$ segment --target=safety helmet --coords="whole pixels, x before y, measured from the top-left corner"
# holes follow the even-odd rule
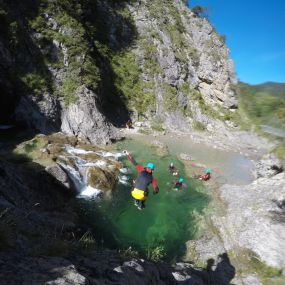
[[[150,168],[148,169],[154,170],[154,164],[150,162],[148,164],[147,162],[146,168]]]
[[[182,183],[184,182],[184,179],[183,178],[179,178],[179,182]]]
[[[205,173],[208,174],[212,173],[211,172],[211,169],[207,168],[209,169],[205,169]]]
[[[173,161],[172,163],[171,161],[170,166],[173,167],[174,165]]]

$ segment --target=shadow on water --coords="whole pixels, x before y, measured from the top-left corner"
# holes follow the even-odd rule
[[[126,249],[130,247],[137,251],[145,257],[153,260],[162,258],[166,260],[173,260],[177,259],[183,255],[185,251],[185,241],[197,238],[200,231],[199,222],[204,211],[209,202],[209,197],[205,194],[202,183],[196,181],[185,176],[183,164],[174,157],[170,155],[162,157],[158,155],[154,149],[142,143],[131,141],[127,141],[119,143],[117,148],[121,150],[126,148],[132,152],[134,157],[140,165],[145,165],[149,161],[153,161],[156,167],[154,174],[161,192],[157,195],[152,195],[152,188],[149,187],[149,196],[146,202],[146,208],[140,212],[134,205],[134,202],[130,194],[132,187],[132,181],[136,176],[136,171],[129,161],[125,160],[122,162],[127,166],[129,173],[129,185],[118,184],[116,188],[113,192],[112,200],[99,202],[81,201],[81,215],[85,224],[91,226],[96,233],[99,243],[107,247],[119,249]],[[171,175],[168,171],[168,165],[172,160],[180,171],[180,176],[185,178],[185,182],[183,190],[177,191],[173,190],[174,181],[178,178]]]

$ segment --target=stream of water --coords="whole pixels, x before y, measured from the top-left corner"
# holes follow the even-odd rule
[[[210,199],[205,190],[204,184],[187,176],[182,162],[176,158],[178,153],[185,152],[196,158],[195,160],[206,164],[214,169],[214,177],[219,175],[215,171],[229,176],[230,181],[239,184],[246,184],[251,181],[250,169],[251,162],[240,155],[233,153],[226,153],[182,140],[178,142],[176,138],[160,138],[161,141],[165,140],[170,152],[167,156],[159,156],[153,147],[140,139],[128,140],[117,144],[117,151],[128,149],[139,164],[144,165],[151,160],[156,166],[154,173],[161,192],[157,195],[153,195],[150,186],[150,194],[146,202],[146,208],[140,212],[135,206],[130,193],[132,189],[132,181],[136,176],[136,170],[126,158],[122,160],[125,166],[121,171],[124,175],[124,183],[118,183],[113,193],[112,199],[96,202],[81,200],[81,212],[85,222],[95,230],[97,241],[106,247],[126,249],[130,247],[144,255],[158,247],[162,249],[168,260],[178,257],[184,252],[184,245],[187,240],[198,238],[200,233],[199,218],[207,208]],[[168,165],[173,162],[180,171],[179,176],[186,178],[183,190],[173,191],[173,183],[175,179],[168,171]]]

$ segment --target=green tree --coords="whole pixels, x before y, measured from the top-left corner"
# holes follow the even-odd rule
[[[195,5],[191,10],[196,16],[201,17],[207,17],[207,8],[205,7],[200,6],[202,5]]]

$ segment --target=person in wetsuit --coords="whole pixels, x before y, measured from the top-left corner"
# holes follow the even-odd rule
[[[159,193],[159,189],[157,185],[156,181],[152,174],[154,170],[154,164],[150,162],[144,167],[140,165],[136,162],[128,151],[124,151],[126,152],[128,158],[135,167],[137,169],[138,175],[134,183],[134,188],[132,192],[131,191],[132,196],[135,200],[135,204],[140,210],[144,208],[145,208],[145,200],[147,199],[148,193],[148,188],[149,184],[151,184],[153,188],[154,192],[153,190],[154,195]]]
[[[205,174],[198,176],[198,179],[202,181],[208,181],[211,177],[211,169],[206,169],[205,172]]]
[[[182,190],[183,186],[184,179],[182,178],[178,178],[180,179],[176,181],[174,187],[175,190]]]
[[[169,172],[173,175],[174,175],[174,176],[178,174],[178,170],[177,169],[174,165],[173,162],[171,162],[168,168]]]

